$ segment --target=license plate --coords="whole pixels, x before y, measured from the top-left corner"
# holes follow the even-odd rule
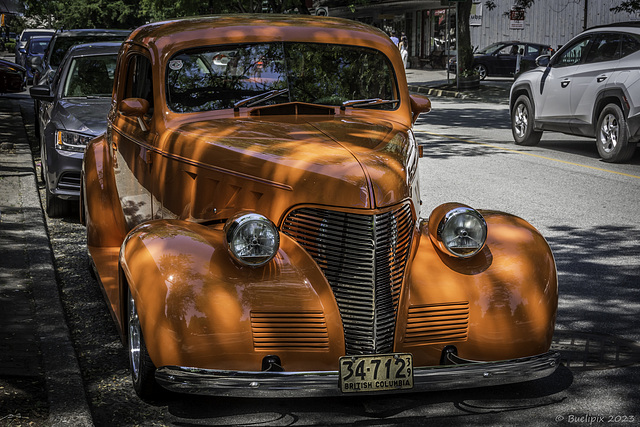
[[[413,370],[412,355],[407,353],[398,353],[396,354],[389,354],[365,356],[347,356],[339,358],[340,370],[340,388],[342,392],[370,392],[413,388]]]

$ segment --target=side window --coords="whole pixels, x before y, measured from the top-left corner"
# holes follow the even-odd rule
[[[586,51],[586,47],[589,45],[590,38],[585,38],[578,41],[571,46],[562,53],[554,65],[557,67],[563,67],[567,66],[578,65],[581,61]]]
[[[589,51],[585,60],[585,63],[593,63],[616,60],[620,58],[620,42],[623,34],[618,33],[605,33],[603,34],[598,34],[595,38],[589,49]]]
[[[495,53],[501,55],[517,55],[520,48],[524,49],[524,45],[510,44],[503,47]]]
[[[622,44],[621,57],[624,57],[640,50],[640,37],[636,35],[628,34],[622,34]]]
[[[141,98],[146,100],[149,102],[150,108],[149,113],[152,113],[154,105],[153,102],[153,86],[151,62],[147,57],[140,55],[134,55],[129,59],[127,73],[127,84],[125,90],[125,98]]]

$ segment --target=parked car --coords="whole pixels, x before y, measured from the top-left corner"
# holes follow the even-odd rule
[[[18,39],[16,39],[15,54],[15,63],[27,68],[27,64],[25,63],[26,51],[27,46],[29,41],[31,37],[44,36],[51,36],[56,31],[52,29],[24,29],[21,33]]]
[[[33,58],[27,66],[33,69],[33,78],[34,84],[41,85],[51,84],[57,69],[69,48],[75,45],[81,44],[114,41],[124,41],[130,32],[129,30],[87,29],[75,29],[55,32],[48,46],[42,59],[38,58]],[[40,106],[40,102],[38,98],[34,98],[34,108],[37,117]],[[39,139],[39,128],[36,122],[36,134]]]
[[[443,204],[422,219],[418,171],[420,151],[411,127],[420,114],[431,110],[428,98],[409,94],[400,51],[382,31],[361,23],[335,18],[266,15],[261,17],[228,15],[153,23],[134,30],[119,54],[107,131],[87,144],[82,171],[81,220],[86,225],[88,252],[117,325],[128,347],[134,389],[143,397],[156,394],[161,387],[179,392],[234,396],[300,396],[381,393],[473,387],[524,381],[549,375],[557,366],[560,354],[550,350],[557,307],[557,277],[553,256],[543,236],[524,220],[495,210],[477,210],[457,202]]]
[[[33,63],[31,58],[39,57],[41,61],[45,51],[48,46],[52,36],[37,36],[30,39],[25,50],[24,61],[27,72],[27,84],[32,84],[34,76],[34,71],[32,67],[27,64]]]
[[[26,70],[22,67],[10,61],[0,59],[0,94],[6,93],[19,92],[25,90],[26,74]]]
[[[56,217],[67,215],[71,210],[71,203],[78,200],[80,189],[80,174],[84,149],[89,140],[104,132],[106,128],[106,117],[111,99],[114,73],[120,42],[107,42],[78,45],[71,48],[60,64],[60,70],[51,84],[30,87],[30,96],[40,101],[40,109],[36,118],[40,137],[42,179],[45,184],[46,204],[46,211],[49,216]]]
[[[595,138],[599,156],[606,162],[623,162],[630,159],[640,138],[640,22],[635,21],[592,28],[578,35],[561,48],[553,57],[543,56],[538,60],[540,67],[521,75],[512,86],[510,97],[511,123],[514,140],[518,145],[536,145],[545,130]]]
[[[505,77],[515,76],[518,54],[520,54],[520,71],[524,71],[530,69],[535,68],[535,59],[541,55],[552,53],[553,49],[549,45],[515,41],[505,41],[492,44],[474,53],[473,65],[473,69],[479,76],[482,81],[488,76]],[[449,61],[449,71],[453,73],[457,73],[457,62],[455,58]]]
[[[69,48],[78,44],[94,43],[112,41],[124,41],[130,32],[130,30],[93,29],[74,29],[70,30],[59,31],[54,34],[41,61],[36,61],[29,65],[38,69],[35,77],[38,84],[42,84],[53,79],[54,74]]]

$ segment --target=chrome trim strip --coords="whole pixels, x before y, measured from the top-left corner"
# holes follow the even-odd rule
[[[338,389],[338,371],[304,372],[260,372],[213,370],[174,366],[164,366],[157,369],[155,378],[162,387],[174,392],[214,396],[247,397],[293,397],[338,396],[345,395]],[[356,395],[371,394],[384,394],[408,392],[419,392],[482,387],[523,382],[543,378],[552,374],[560,363],[560,353],[552,351],[539,355],[509,360],[490,362],[479,362],[452,366],[414,367],[414,389],[352,393]]]

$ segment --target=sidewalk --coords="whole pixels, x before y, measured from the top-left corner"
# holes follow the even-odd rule
[[[494,78],[490,77],[480,82],[480,88],[476,90],[472,90],[464,92],[457,90],[455,82],[455,74],[451,74],[447,75],[447,71],[438,69],[405,69],[408,86],[411,92],[425,95],[429,97],[444,97],[494,103],[508,104],[509,91],[513,82],[513,78]]]
[[[38,191],[34,165],[20,110],[20,98],[25,99],[25,94],[0,95],[0,340],[2,347],[0,354],[0,425],[88,426],[92,424],[77,360],[69,335],[56,280],[53,259]]]

